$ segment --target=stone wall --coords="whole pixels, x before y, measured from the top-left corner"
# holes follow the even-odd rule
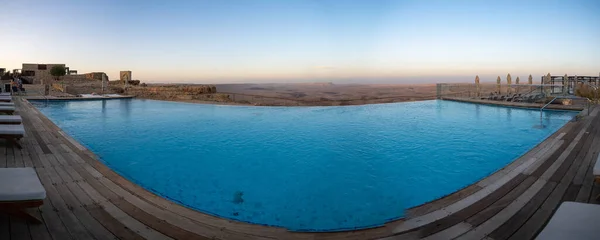
[[[226,102],[230,101],[228,94],[223,94],[217,93],[216,87],[213,85],[172,85],[170,86],[133,86],[128,88],[126,94],[142,98],[165,100],[200,100],[211,101]]]
[[[93,72],[89,73],[81,74],[70,75],[66,75],[62,77],[61,78],[62,81],[84,82],[91,81],[100,81],[104,78],[103,77],[107,78],[106,74],[103,72]]]
[[[66,67],[66,64],[37,64],[23,63],[22,66],[21,72],[23,76],[29,76],[32,80],[32,84],[49,84],[53,82],[54,77],[50,74],[50,70],[55,66],[59,66]],[[33,76],[30,75],[33,74]]]

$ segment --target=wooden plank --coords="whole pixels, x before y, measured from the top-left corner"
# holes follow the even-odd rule
[[[588,169],[586,172],[585,177],[580,190],[575,200],[577,202],[588,203],[591,195],[592,189],[594,183],[593,168],[593,161],[592,164]],[[584,180],[587,179],[587,181]]]
[[[550,179],[559,183],[549,196],[529,220],[519,228],[511,238],[514,239],[529,239],[536,236],[559,205],[565,194],[570,184],[578,170],[580,165],[588,151],[581,150],[585,146],[589,147],[593,139],[593,134],[587,134],[581,139],[562,165],[557,170]],[[593,125],[589,132],[594,133],[596,130]]]
[[[5,147],[1,147],[0,145],[0,168],[6,168],[7,166],[8,161],[6,151],[7,148]]]
[[[591,167],[593,168],[593,164],[597,158],[600,151],[600,131],[595,131],[592,136],[593,138],[591,145],[587,148],[588,153],[584,161],[581,165],[574,179],[573,180],[573,184],[577,185],[581,185],[584,183],[586,175],[587,170]]]
[[[14,156],[15,164],[16,167],[25,167],[25,163],[23,159],[22,152],[22,150],[15,147],[12,147]]]
[[[583,185],[576,185],[572,183],[568,185],[568,187],[560,202],[569,201],[575,201],[580,190],[582,186]]]
[[[168,238],[161,233],[157,232],[153,229],[151,229],[118,208],[108,200],[111,198],[118,199],[119,197],[108,191],[90,175],[82,174],[82,177],[86,178],[86,181],[77,183],[88,195],[94,202],[102,207],[110,215],[115,219],[116,219],[122,224],[136,233],[146,238],[154,237],[161,238]],[[102,194],[98,191],[102,191],[105,193]]]
[[[57,210],[53,207],[48,199],[46,199],[44,204],[40,207],[39,212],[39,218],[44,220],[44,228],[37,226],[30,225],[30,231],[33,237],[40,236],[40,239],[45,239],[47,234],[51,235],[53,239],[71,239],[70,233],[66,229],[65,225],[58,215]],[[23,148],[26,149],[34,165],[41,166],[36,169],[41,181],[45,188],[52,184],[46,177],[45,175],[40,174],[40,169],[43,169],[43,166],[40,161],[35,151],[31,151],[30,142],[26,143]],[[47,232],[43,230],[46,228]]]
[[[12,168],[17,167],[14,154],[14,151],[12,147],[6,147],[7,161],[7,166],[8,168]]]
[[[160,219],[153,215],[146,212],[130,203],[125,200],[110,200],[113,204],[134,218],[146,225],[164,234],[165,235],[175,239],[209,239],[185,230],[181,228],[174,225],[168,223],[164,220]]]
[[[576,160],[574,164],[581,163],[577,166],[577,170],[574,177],[561,201],[575,201],[583,185],[583,179],[586,171],[590,166],[591,159],[597,157],[598,146],[597,146],[600,133],[599,128],[595,126],[591,127],[590,135],[588,141],[584,145],[581,151],[583,153],[577,156],[582,157],[583,161]]]
[[[33,167],[33,168],[37,167],[33,162],[29,153],[26,147],[27,144],[24,143],[23,146],[22,156],[25,168],[26,167]]]
[[[101,204],[104,210],[109,214],[122,223],[130,229],[131,229],[138,234],[147,239],[173,239],[157,231],[151,230],[150,228],[124,212],[113,204],[109,202],[103,202]]]
[[[488,220],[490,218],[506,207],[519,196],[525,192],[537,179],[534,177],[529,176],[522,182],[508,193],[501,198],[490,206],[484,209],[473,216],[466,220],[466,222],[473,226],[477,226]]]
[[[59,194],[56,188],[51,184],[44,184],[47,194],[47,199],[44,205],[50,203],[56,210],[57,214],[64,224],[64,226],[69,233],[76,239],[88,239],[92,238],[87,231],[82,225],[80,221],[76,217],[70,209],[64,202],[62,198]],[[50,182],[50,178],[47,176],[49,175],[45,169],[46,168],[41,168],[37,170],[43,182]]]
[[[87,211],[75,198],[68,189],[66,185],[59,185],[55,187],[59,192],[61,196],[65,201],[68,207],[87,230],[89,234],[93,236],[96,239],[114,239],[114,235],[107,230],[90,215]]]
[[[51,150],[47,147],[46,143],[44,142],[40,136],[36,131],[31,131],[32,135],[36,140],[41,149],[44,154],[52,154]]]
[[[600,184],[596,183],[595,182],[592,188],[591,194],[588,202],[594,204],[600,204],[600,199],[598,199],[598,196],[600,196]]]
[[[433,222],[422,227],[420,231],[421,237],[425,237],[436,233],[459,223],[476,214],[483,209],[484,209],[491,205],[503,196],[509,192],[528,177],[524,175],[519,174],[501,187],[487,196],[466,208],[448,216],[439,220]]]
[[[126,226],[106,212],[100,206],[96,205],[85,206],[86,208],[91,215],[106,228],[113,234],[120,239],[124,239],[141,240],[145,238],[134,232]]]
[[[406,210],[406,214],[405,214],[407,218],[411,218],[423,215],[442,208],[456,202],[473,193],[482,189],[479,185],[473,184],[454,193],[447,196],[434,201],[417,206]]]
[[[58,164],[63,165],[67,165],[67,163],[63,156],[62,155],[58,150],[54,150],[56,149],[51,145],[48,145],[48,147],[55,153],[51,155],[55,158],[55,159]]]
[[[67,185],[74,182],[70,175],[64,171],[61,167],[57,166],[52,168],[55,172],[49,170],[50,174],[58,174],[63,180],[63,184],[57,185],[56,184],[56,188],[67,206],[73,213],[87,230],[97,239],[112,239],[115,237],[108,231],[89,214],[86,209],[83,208],[83,204],[74,196]],[[79,194],[84,194],[83,191],[78,191]],[[91,204],[91,201],[86,203]],[[84,198],[81,195],[80,198]]]
[[[37,208],[28,212],[31,214],[35,217],[41,220],[42,220],[43,224],[28,224],[31,237],[32,240],[51,240],[52,238],[48,230],[46,221],[41,214],[40,210],[41,209]]]
[[[10,239],[10,225],[9,216],[3,213],[0,213],[0,239]]]
[[[32,238],[31,237],[28,226],[25,220],[21,218],[11,216],[9,217],[10,221],[10,239],[13,240],[29,240]]]
[[[542,203],[550,194],[556,185],[556,183],[548,182],[541,189],[530,201],[513,216],[507,221],[488,235],[490,237],[497,240],[509,238],[515,231],[522,226],[525,221],[535,212]]]
[[[487,236],[501,225],[507,221],[512,217],[530,201],[543,187],[546,183],[546,181],[542,179],[538,179],[538,180],[520,196],[505,208],[503,209],[491,218],[458,238],[456,239],[481,239]]]

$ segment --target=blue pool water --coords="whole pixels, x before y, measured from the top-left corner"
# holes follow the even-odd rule
[[[40,110],[61,128],[99,156],[105,164],[132,181],[155,193],[206,213],[236,220],[303,231],[329,231],[372,227],[402,217],[405,209],[442,197],[475,182],[500,169],[533,147],[573,118],[577,112],[545,111],[543,122],[546,128],[534,128],[540,121],[539,111],[434,100],[417,102],[337,107],[263,107],[206,105],[135,99],[128,100],[33,102]]]

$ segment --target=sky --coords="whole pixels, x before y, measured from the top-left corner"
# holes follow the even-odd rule
[[[120,70],[132,70],[133,78],[148,82],[183,82],[206,83],[275,82],[394,83],[440,82],[471,82],[477,74],[484,81],[494,82],[497,76],[505,77],[508,72],[525,80],[530,73],[537,77],[549,72],[555,75],[600,75],[600,0],[495,1],[431,0],[398,1],[375,0],[370,1],[330,0],[195,0],[191,1],[85,0],[0,0],[0,30],[0,66],[8,69],[21,68],[21,63],[63,63],[81,73],[96,71],[106,72],[112,80],[118,78]]]

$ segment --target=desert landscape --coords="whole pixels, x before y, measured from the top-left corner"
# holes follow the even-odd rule
[[[349,105],[413,101],[434,99],[436,95],[436,84],[344,84],[322,83],[287,83],[285,84],[216,84],[217,92],[230,95],[230,99],[234,102],[248,103],[256,105],[275,105],[292,106],[296,105],[307,106],[326,106]]]
[[[123,82],[118,80],[108,82],[103,93],[101,81],[86,79],[87,80],[79,79],[75,80],[63,80],[52,84],[50,95],[57,96],[72,97],[82,94],[90,94],[113,93],[133,95],[139,98],[187,102],[246,105],[267,106],[333,106],[399,102],[435,99],[436,93],[436,84],[336,84],[327,82],[317,83],[294,83],[234,84],[216,84],[212,85],[200,84],[152,84],[140,83],[133,85],[129,85],[127,91],[123,91]],[[30,92],[43,92],[42,85],[29,85]]]

